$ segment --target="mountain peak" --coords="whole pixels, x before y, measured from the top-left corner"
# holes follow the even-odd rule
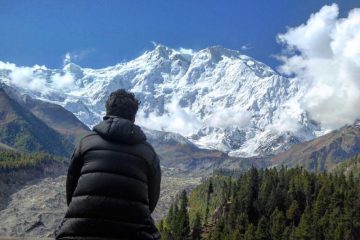
[[[72,75],[77,78],[82,78],[84,76],[83,73],[83,69],[78,65],[74,63],[70,62],[64,65],[62,70],[64,73],[68,73]]]
[[[63,67],[63,71],[72,72],[77,72],[82,70],[82,68],[78,65],[72,62],[70,62],[66,64]]]
[[[171,50],[173,49],[163,44],[157,43],[153,46],[155,46],[154,50],[161,51],[163,51],[166,50],[164,51]]]
[[[169,58],[169,56],[173,54],[174,51],[175,50],[162,44],[158,44],[158,42],[155,46],[155,48],[149,52],[150,54],[158,57]]]
[[[145,53],[133,60],[105,68],[99,69],[82,68],[73,63],[66,64],[63,69],[49,70],[47,78],[52,80],[56,74],[71,74],[72,80],[76,83],[70,91],[56,86],[57,82],[49,81],[46,86],[52,90],[50,95],[41,94],[45,89],[33,90],[24,89],[31,97],[48,100],[61,105],[73,113],[90,127],[95,125],[101,118],[104,112],[104,105],[109,93],[117,89],[122,88],[134,92],[139,100],[143,103],[139,115],[143,126],[157,130],[161,130],[178,133],[189,137],[190,141],[200,146],[216,149],[245,156],[267,153],[277,149],[283,145],[292,144],[284,134],[290,131],[295,137],[301,141],[312,138],[315,127],[306,121],[300,122],[302,110],[289,101],[296,98],[301,88],[297,88],[295,83],[281,76],[264,64],[235,50],[228,49],[219,45],[213,46],[195,51],[188,49],[176,49],[157,43],[152,50]],[[290,128],[296,125],[296,131]],[[294,123],[288,124],[289,120]],[[16,81],[11,84],[16,85]]]
[[[240,56],[240,52],[236,50],[232,50],[224,47],[220,45],[216,45],[205,49],[204,50],[209,52],[214,55],[221,56],[225,56],[229,57],[233,56],[234,57],[238,57]]]

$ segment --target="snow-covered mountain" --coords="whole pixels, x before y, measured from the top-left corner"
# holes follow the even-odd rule
[[[33,97],[62,105],[90,127],[96,124],[104,113],[104,104],[110,92],[122,88],[133,91],[143,104],[136,120],[139,125],[158,130],[179,133],[200,147],[217,149],[235,156],[246,156],[263,155],[284,150],[296,143],[311,139],[322,133],[318,124],[311,120],[298,103],[305,89],[297,82],[281,76],[266,65],[236,51],[216,46],[197,51],[170,48],[162,45],[157,45],[152,51],[148,51],[134,60],[101,69],[84,68],[69,62],[61,69],[49,69],[44,66],[17,67],[13,64],[0,62],[0,80]]]

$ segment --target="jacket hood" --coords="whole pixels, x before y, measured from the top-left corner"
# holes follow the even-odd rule
[[[101,122],[93,128],[93,131],[97,132],[100,136],[107,140],[117,142],[124,144],[132,145],[140,143],[146,141],[146,137],[144,133],[139,126],[136,125],[132,122],[126,119],[115,116],[105,116]]]

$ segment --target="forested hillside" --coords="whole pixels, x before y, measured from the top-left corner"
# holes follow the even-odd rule
[[[360,239],[360,179],[355,177],[351,174],[347,176],[341,173],[311,173],[301,168],[288,169],[287,168],[258,170],[254,168],[246,172],[223,172],[215,174],[193,190],[188,199],[185,191],[181,194],[171,208],[166,218],[160,222],[159,227],[164,239],[252,239],[257,240],[274,239],[278,240],[299,239],[317,239],[322,240],[339,239]]]
[[[343,173],[347,175],[353,174],[352,175],[355,177],[360,177],[360,154],[358,154],[358,155],[348,160],[341,163],[336,167],[335,172]]]
[[[58,162],[63,163],[67,160],[66,159],[61,157],[45,153],[44,152],[26,153],[18,151],[10,150],[1,150],[0,153],[0,172],[7,172],[5,171],[15,170],[23,168],[28,168],[35,167],[46,161],[49,162],[55,161]]]
[[[22,151],[33,152],[42,151],[61,156],[70,156],[73,147],[71,142],[67,140],[60,134],[46,124],[29,111],[7,95],[5,91],[0,87],[0,142]]]

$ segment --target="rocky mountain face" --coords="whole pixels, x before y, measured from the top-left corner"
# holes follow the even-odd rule
[[[144,130],[148,140],[153,146],[160,157],[162,165],[167,168],[171,168],[185,171],[189,174],[198,176],[200,175],[204,176],[212,173],[214,169],[222,168],[233,169],[248,169],[254,166],[259,168],[263,168],[269,165],[269,156],[259,157],[251,157],[247,158],[239,157],[232,157],[225,153],[214,149],[206,149],[200,148],[189,140],[181,135],[176,133],[167,132],[147,129]]]
[[[292,147],[287,151],[281,153],[271,159],[271,164],[277,166],[286,165],[292,167],[299,165],[303,166],[312,171],[332,171],[339,163],[356,156],[360,153],[360,123],[358,120],[354,125],[345,126],[338,130],[336,130],[310,141],[298,144]]]
[[[264,64],[239,52],[216,46],[197,51],[177,50],[159,44],[153,49],[133,60],[101,69],[83,68],[70,62],[61,69],[49,69],[44,66],[19,67],[9,64],[0,70],[0,80],[35,98],[58,104],[75,114],[83,122],[90,127],[96,124],[104,113],[104,103],[110,92],[122,88],[133,91],[143,103],[137,119],[138,124],[152,129],[178,133],[184,136],[193,143],[203,148],[220,150],[234,156],[247,156],[264,155],[285,150],[297,143],[312,139],[322,133],[321,129],[299,105],[297,100],[302,96],[304,90],[298,82],[281,76]],[[27,81],[27,85],[22,84],[22,80]],[[26,79],[22,79],[25,73]]]

